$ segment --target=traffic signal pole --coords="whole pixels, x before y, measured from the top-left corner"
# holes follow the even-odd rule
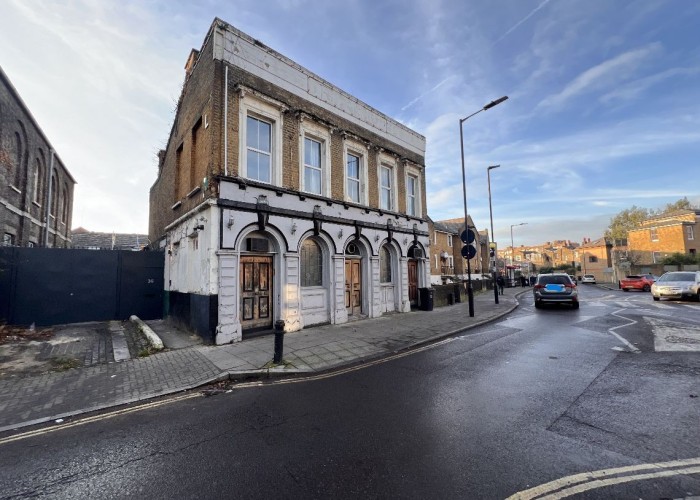
[[[459,121],[460,131],[461,160],[462,174],[463,194],[465,225],[465,231],[468,232],[469,228],[467,206],[466,179],[465,170],[464,154],[463,131],[462,125],[465,120],[474,115],[482,111],[482,109]],[[474,317],[474,303],[473,290],[471,276],[471,271],[470,258],[467,258],[467,290],[469,314],[470,317]]]

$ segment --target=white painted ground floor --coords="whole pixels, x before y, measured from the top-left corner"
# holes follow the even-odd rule
[[[285,201],[267,192],[257,192],[251,201],[226,199],[210,200],[168,227],[165,277],[166,291],[203,296],[216,296],[214,342],[218,344],[240,341],[245,333],[272,329],[277,322],[287,331],[297,331],[307,326],[327,323],[338,324],[365,317],[377,317],[389,313],[410,311],[418,303],[420,287],[430,287],[428,226],[425,222],[394,214],[381,214],[357,207],[347,207],[302,200],[291,194],[284,194]]]

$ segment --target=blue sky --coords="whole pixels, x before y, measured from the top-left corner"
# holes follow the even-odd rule
[[[156,177],[156,151],[165,146],[184,73],[183,67],[191,48],[199,48],[214,16],[226,21],[374,107],[427,136],[426,172],[429,215],[436,220],[463,216],[458,121],[494,99],[508,94],[509,100],[464,122],[469,211],[479,229],[489,227],[486,167],[498,163],[491,180],[496,240],[509,245],[511,224],[528,223],[514,230],[515,244],[535,244],[555,239],[599,238],[614,214],[633,205],[656,209],[685,196],[700,206],[700,2],[685,0],[610,1],[606,0],[353,0],[210,1],[2,0],[0,7],[0,62],[78,183],[72,224],[96,231],[147,232],[149,189]]]

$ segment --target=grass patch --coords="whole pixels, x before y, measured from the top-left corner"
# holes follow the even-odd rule
[[[142,358],[143,357],[147,357],[153,354],[160,352],[160,350],[150,345],[148,346],[143,348],[139,351],[138,356],[138,357]]]

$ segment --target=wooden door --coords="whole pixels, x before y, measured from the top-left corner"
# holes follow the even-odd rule
[[[361,283],[361,259],[345,259],[345,304],[349,316],[361,315],[362,296]]]
[[[243,330],[272,328],[272,312],[271,308],[272,292],[272,257],[264,256],[241,256],[240,286],[241,294],[241,324]]]
[[[411,305],[417,305],[418,295],[418,268],[416,260],[407,260],[408,270],[408,288],[409,300]]]

